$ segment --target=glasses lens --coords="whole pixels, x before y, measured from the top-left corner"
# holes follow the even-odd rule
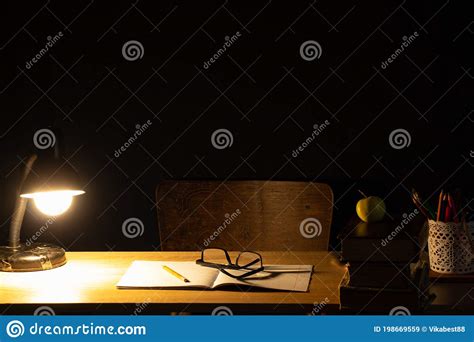
[[[237,265],[240,267],[252,270],[257,269],[262,267],[262,260],[260,255],[254,252],[242,252],[239,256],[237,260]]]
[[[225,251],[221,249],[213,248],[208,248],[210,249],[205,249],[203,252],[203,261],[207,263],[219,264],[226,265],[228,264],[226,257]]]

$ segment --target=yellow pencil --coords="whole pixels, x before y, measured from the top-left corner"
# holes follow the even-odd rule
[[[172,269],[165,265],[163,265],[163,269],[165,270],[172,275],[181,280],[184,282],[191,282],[188,279]]]

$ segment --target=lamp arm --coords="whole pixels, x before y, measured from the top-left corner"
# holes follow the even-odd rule
[[[11,220],[9,234],[9,247],[15,248],[20,246],[20,233],[23,220],[27,204],[28,199],[20,197],[21,192],[24,184],[30,173],[34,163],[37,158],[37,154],[32,154],[26,163],[22,178],[18,190],[16,202],[13,214]]]

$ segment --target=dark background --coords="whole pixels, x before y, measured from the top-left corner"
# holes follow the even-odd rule
[[[441,187],[458,186],[464,190],[470,203],[473,185],[473,128],[472,101],[474,89],[472,11],[464,1],[408,1],[338,2],[326,0],[315,2],[224,2],[138,1],[10,2],[1,5],[0,110],[1,240],[5,243],[20,170],[25,159],[31,152],[51,153],[34,148],[33,137],[36,131],[53,125],[60,127],[66,138],[67,150],[63,158],[80,173],[87,193],[77,198],[72,209],[53,224],[40,240],[57,242],[69,250],[151,250],[159,248],[154,192],[159,179],[248,179],[311,180],[329,183],[334,188],[335,198],[333,245],[337,232],[354,213],[358,189],[385,198],[391,217],[411,210],[409,191],[414,185],[427,198]],[[31,236],[47,219],[30,206],[22,233],[24,239]],[[140,218],[145,228],[143,235],[130,240],[122,234],[122,222],[131,217]],[[322,47],[322,57],[310,62],[301,59],[299,48],[306,40],[316,40]],[[210,136],[219,127],[232,131],[233,145],[220,151],[212,146]],[[128,40],[138,40],[144,47],[144,58],[131,62],[122,57],[122,47]],[[393,149],[388,142],[389,133],[398,128],[406,129],[411,137],[410,147]],[[420,36],[385,70],[380,66],[400,45],[404,36],[411,36],[416,31]],[[152,121],[151,127],[117,159],[113,154],[133,135],[136,125]],[[326,120],[331,124],[295,159],[292,154],[311,134],[314,125]],[[24,65],[60,30],[64,36],[29,70]],[[207,70],[203,65],[237,30],[242,36]]]

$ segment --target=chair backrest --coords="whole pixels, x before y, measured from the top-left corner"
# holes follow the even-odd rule
[[[327,184],[307,182],[267,181],[161,181],[157,187],[156,195],[158,212],[158,224],[162,250],[199,250],[204,248],[221,247],[230,250],[284,250],[301,251],[328,250],[333,207],[333,192]]]

